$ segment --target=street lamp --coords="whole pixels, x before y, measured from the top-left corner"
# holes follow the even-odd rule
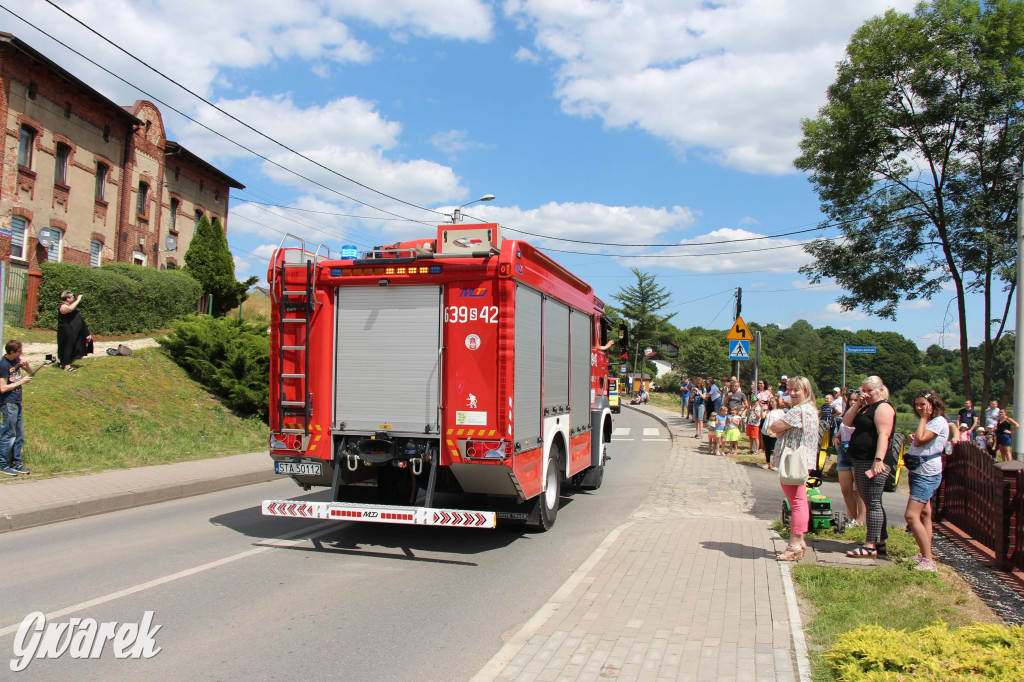
[[[470,202],[464,204],[454,209],[452,220],[453,224],[461,223],[461,209],[474,203],[481,202],[491,201],[495,199],[495,196],[491,194],[486,194],[479,198]]]

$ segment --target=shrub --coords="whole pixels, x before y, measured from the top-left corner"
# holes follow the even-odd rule
[[[111,334],[139,333],[166,328],[172,320],[194,312],[201,293],[200,285],[192,277],[181,271],[173,270],[161,271],[128,263],[111,263],[98,268],[66,263],[42,263],[40,269],[43,274],[39,295],[39,312],[37,326],[55,330],[57,326],[60,293],[65,290],[84,294],[79,308],[92,333]]]
[[[940,622],[913,632],[892,630],[876,625],[863,625],[839,636],[830,651],[824,655],[836,679],[853,681],[866,680],[872,681],[909,679],[942,681],[963,680],[1024,680],[1024,627],[981,624],[977,623],[953,630]]]
[[[660,391],[673,393],[679,393],[683,378],[682,370],[675,370],[653,380],[655,390]]]
[[[157,341],[169,352],[173,360],[184,369],[190,377],[224,400],[229,407],[244,416],[257,416],[266,422],[268,417],[269,393],[269,335],[265,323],[253,323],[233,318],[219,318],[192,316],[174,321],[170,335]]]

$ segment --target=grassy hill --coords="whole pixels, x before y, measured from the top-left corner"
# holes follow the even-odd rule
[[[70,374],[51,367],[42,368],[24,389],[26,441],[22,456],[33,477],[77,473],[90,473],[108,469],[177,462],[257,451],[267,448],[269,428],[259,420],[239,418],[194,382],[159,349],[141,349],[130,357],[101,356],[81,362],[78,371]]]

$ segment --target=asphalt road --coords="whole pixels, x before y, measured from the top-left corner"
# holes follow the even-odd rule
[[[458,680],[470,678],[582,563],[610,531],[625,522],[655,482],[671,446],[665,427],[646,416],[626,409],[616,419],[616,433],[602,489],[566,494],[553,531],[530,535],[519,529],[471,530],[310,521],[262,517],[259,506],[262,499],[326,499],[326,491],[304,494],[289,479],[0,535],[4,579],[0,585],[0,676],[7,679],[19,623],[32,611],[50,614],[49,622],[66,623],[75,618],[137,623],[150,610],[160,652],[153,659],[117,660],[109,643],[99,660],[58,659],[33,661],[17,680],[236,679]]]

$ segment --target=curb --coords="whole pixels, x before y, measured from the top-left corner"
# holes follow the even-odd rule
[[[629,409],[640,412],[653,418],[664,426],[668,432],[673,442],[675,441],[677,437],[673,429],[663,417],[655,412],[646,410],[636,406],[624,405],[624,407],[629,407]]]
[[[44,508],[40,508],[19,512],[0,514],[0,533],[8,532],[153,504],[279,479],[271,470],[232,474],[221,477],[183,483],[177,482],[164,485],[97,496]]]

